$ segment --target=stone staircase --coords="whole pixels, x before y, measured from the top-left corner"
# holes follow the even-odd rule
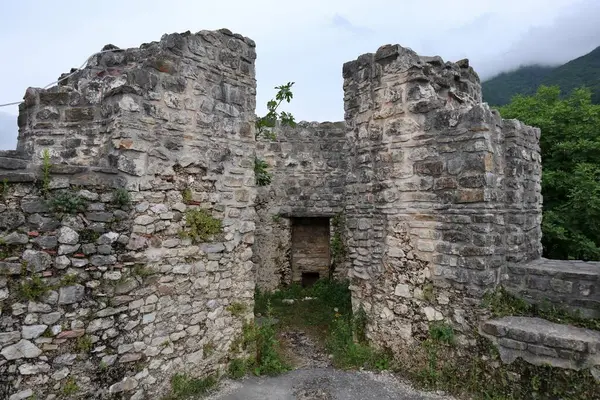
[[[519,358],[535,365],[550,365],[554,367],[576,370],[589,369],[596,380],[600,382],[600,331],[591,330],[563,324],[554,323],[540,318],[510,316],[486,321],[480,325],[480,333],[492,341],[498,349],[503,362],[509,364]]]

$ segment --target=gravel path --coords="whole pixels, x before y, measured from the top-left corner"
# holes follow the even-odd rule
[[[327,355],[321,347],[304,332],[299,330],[288,330],[279,334],[278,338],[292,360],[297,369],[293,371],[274,377],[257,377],[251,376],[238,381],[226,380],[221,382],[218,391],[212,394],[208,399],[213,400],[455,400],[451,397],[446,397],[424,392],[418,391],[389,373],[377,373],[362,371],[343,371],[334,369]]]
[[[354,371],[342,371],[331,368],[312,368],[308,369],[300,369],[275,377],[249,377],[239,381],[224,381],[219,390],[207,399],[213,400],[435,400],[453,400],[453,398],[417,391],[388,373],[377,373]]]

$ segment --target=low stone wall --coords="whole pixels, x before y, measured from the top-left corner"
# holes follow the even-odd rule
[[[600,332],[567,325],[553,323],[540,318],[520,317],[505,317],[500,319],[486,321],[480,328],[481,334],[491,340],[498,348],[502,361],[509,364],[519,358],[535,365],[550,365],[556,367],[576,370],[589,369],[596,380],[600,382]]]
[[[511,293],[531,303],[541,303],[546,302],[575,312],[579,311],[583,317],[592,318],[600,318],[600,262],[593,262],[558,260],[541,259],[525,264],[510,264],[504,274],[503,286]]]

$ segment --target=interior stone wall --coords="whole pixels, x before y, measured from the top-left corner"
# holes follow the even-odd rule
[[[166,35],[159,41],[124,51],[108,45],[103,53],[93,57],[88,66],[49,90],[28,88],[19,118],[19,140],[17,150],[0,154],[0,182],[4,182],[0,207],[0,235],[2,243],[0,266],[0,398],[20,399],[35,395],[41,398],[123,398],[142,399],[165,393],[175,372],[201,378],[226,370],[232,342],[241,334],[243,319],[252,318],[254,282],[252,255],[255,228],[254,141],[253,130],[255,102],[254,41],[225,30]],[[191,241],[189,210],[203,209],[222,225],[220,232],[204,240]],[[227,307],[241,302],[244,313],[234,316]],[[115,196],[129,193],[130,202],[115,203]]]
[[[268,186],[257,186],[257,218],[256,243],[254,247],[254,260],[257,267],[257,285],[264,290],[272,290],[283,284],[292,283],[291,258],[291,217],[333,217],[344,209],[345,196],[344,189],[346,172],[349,164],[345,127],[343,122],[329,122],[319,123],[302,121],[293,128],[286,126],[278,127],[276,140],[260,139],[257,143],[257,157],[266,161],[273,180]],[[345,277],[344,265],[340,264],[336,272],[336,276]]]

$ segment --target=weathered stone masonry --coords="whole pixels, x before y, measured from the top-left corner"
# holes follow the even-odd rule
[[[255,105],[254,44],[250,39],[224,31],[166,35],[160,42],[147,44],[135,49],[109,51],[94,57],[86,68],[50,90],[28,89],[19,119],[20,129],[18,151],[2,153],[0,179],[9,181],[0,209],[0,219],[5,257],[0,263],[0,332],[0,398],[22,399],[33,393],[50,398],[106,398],[124,394],[140,400],[169,389],[169,378],[178,371],[201,377],[226,368],[231,344],[241,332],[242,318],[232,316],[227,307],[234,302],[246,304],[246,314],[251,314],[254,285],[252,254],[254,231],[253,121]],[[186,210],[204,208],[223,223],[223,231],[208,243],[193,243],[179,234],[186,229]],[[50,209],[40,190],[43,150],[48,149],[51,159],[50,200],[63,192],[70,197],[81,196],[88,204],[80,213],[61,215]],[[22,294],[21,285],[35,277],[51,290],[32,301]],[[112,197],[125,187],[132,199],[131,205],[117,206]],[[182,193],[192,195],[185,202]]]
[[[362,304],[370,314],[381,316],[371,327],[376,342],[399,346],[395,333],[400,330],[404,339],[409,342],[424,331],[429,321],[450,319],[467,327],[479,319],[470,315],[468,302],[499,283],[501,267],[514,256],[521,262],[538,258],[541,253],[539,219],[541,212],[540,180],[541,168],[538,142],[539,130],[501,119],[481,102],[479,79],[467,62],[445,63],[439,58],[425,58],[399,46],[384,46],[375,54],[362,55],[358,60],[344,65],[345,109],[350,138],[355,144],[353,181],[347,181],[347,212],[351,253],[354,299]],[[518,157],[527,161],[532,173],[515,175],[510,157],[516,140],[521,147]],[[433,284],[437,297],[429,302],[422,297],[426,284]]]
[[[532,302],[549,300],[593,316],[600,310],[599,292],[600,264],[552,262],[541,259],[541,162],[539,144],[540,131],[514,120],[504,120],[482,101],[479,78],[465,59],[456,63],[444,62],[440,57],[420,57],[410,49],[389,45],[343,65],[346,138],[340,139],[341,122],[331,125],[302,124],[295,130],[283,129],[277,142],[259,146],[258,153],[271,162],[275,178],[270,186],[259,190],[262,205],[255,254],[260,273],[257,285],[270,289],[280,282],[289,283],[288,275],[281,279],[281,271],[290,271],[290,226],[287,218],[271,220],[283,203],[281,215],[319,217],[341,210],[344,217],[346,264],[341,270],[350,278],[355,310],[363,307],[369,316],[368,335],[374,344],[400,354],[420,339],[426,338],[430,323],[438,321],[449,323],[459,332],[459,343],[472,345],[480,322],[488,317],[480,305],[482,295],[500,285]],[[548,351],[556,365],[582,368],[561,358],[563,353]],[[315,178],[312,186],[301,185],[315,170],[326,179]],[[595,350],[584,343],[578,350],[584,358]],[[305,142],[307,127],[320,128],[310,138],[310,145]],[[322,155],[323,144],[337,150],[327,156]],[[596,337],[587,333],[573,332],[574,337]],[[521,355],[529,361],[535,360],[525,350]],[[554,341],[568,347],[568,342],[559,338]],[[304,165],[293,161],[302,157]],[[344,187],[340,197],[338,187]]]
[[[277,131],[277,139],[273,141],[260,140],[257,144],[257,156],[264,160],[271,166],[270,171],[273,176],[270,186],[258,186],[257,205],[258,222],[256,235],[255,262],[259,267],[257,271],[257,285],[263,289],[272,290],[282,284],[292,283],[291,257],[292,233],[292,217],[330,218],[343,211],[345,202],[344,184],[350,161],[347,155],[347,143],[344,123],[315,123],[301,122],[293,129],[286,126]],[[344,276],[341,266],[337,273]]]
[[[512,120],[503,120],[482,101],[479,79],[466,60],[451,64],[438,57],[420,57],[409,49],[389,45],[343,65],[345,122],[301,123],[295,128],[278,128],[276,141],[255,140],[255,46],[250,39],[224,30],[166,35],[159,41],[124,51],[109,45],[84,68],[49,90],[28,88],[20,109],[18,150],[0,153],[0,181],[5,180],[0,205],[0,397],[16,400],[35,394],[47,398],[148,398],[166,392],[170,376],[180,371],[199,378],[225,371],[234,341],[241,334],[243,320],[252,318],[254,286],[269,290],[302,278],[302,271],[293,271],[293,225],[313,218],[330,219],[330,241],[342,239],[344,252],[335,265],[335,277],[350,278],[354,309],[364,308],[368,317],[367,335],[374,345],[390,349],[398,356],[427,335],[430,322],[444,321],[456,328],[460,345],[472,346],[477,329],[499,346],[506,363],[519,356],[533,363],[550,362],[561,367],[598,369],[598,334],[520,318],[487,321],[486,311],[479,306],[483,293],[500,285],[534,303],[548,298],[597,317],[600,306],[600,264],[541,260],[541,216],[539,130]],[[190,230],[187,211],[200,209],[222,222],[222,231],[203,242],[193,242],[184,233]],[[271,185],[256,188],[253,169],[256,156],[270,163],[273,179]],[[235,317],[227,308],[236,302],[245,305],[245,315]],[[50,155],[50,176],[43,175],[44,152]],[[56,210],[56,198],[64,208],[78,208],[69,213]],[[549,335],[530,333],[541,326]],[[304,246],[299,253],[304,258],[311,248]],[[325,273],[320,258],[317,273]]]

